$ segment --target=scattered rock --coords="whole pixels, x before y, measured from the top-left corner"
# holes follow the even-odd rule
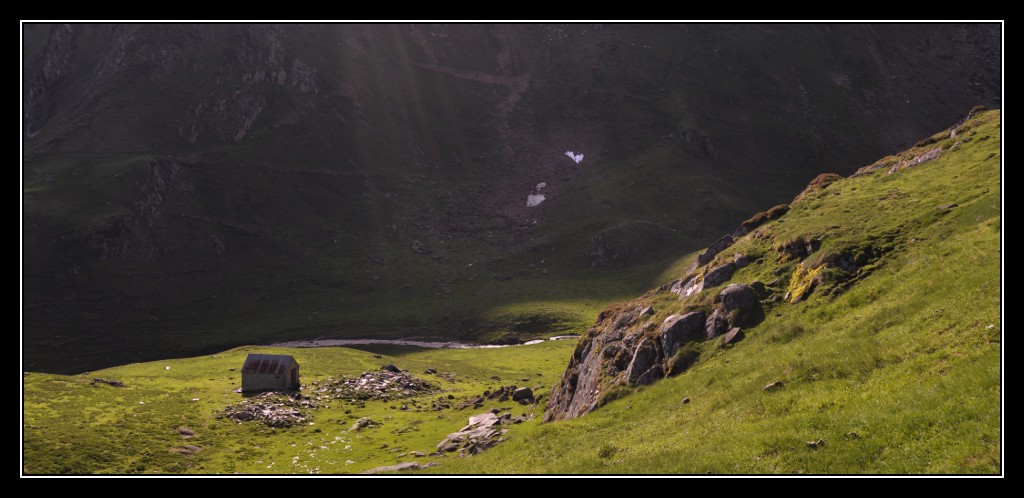
[[[104,384],[114,387],[125,387],[125,383],[115,380],[108,380],[100,378],[95,378],[91,381],[91,385]]]
[[[375,428],[380,426],[381,424],[367,417],[361,417],[353,423],[349,430],[352,431],[357,431],[366,428]]]
[[[852,439],[859,439],[860,435],[856,432],[851,431],[845,434],[846,437]]]
[[[782,381],[776,381],[766,385],[763,387],[763,391],[773,391],[782,388],[784,385]]]
[[[182,437],[186,439],[194,437],[195,435],[194,431],[188,427],[179,427],[177,430]]]
[[[948,204],[943,204],[936,207],[936,209],[941,210],[949,210],[958,207],[958,205],[954,203],[950,203]]]
[[[682,399],[682,404],[689,404],[691,400],[687,397],[686,397]]]
[[[734,327],[727,332],[722,338],[720,344],[722,346],[733,343],[741,341],[744,337],[741,327]]]
[[[433,368],[428,368],[423,372],[426,374],[436,374],[437,372],[437,370]]]
[[[409,454],[413,456],[419,458],[424,457],[427,455],[425,453],[418,451],[411,451]]]
[[[201,446],[189,445],[184,445],[186,446],[170,448],[170,451],[176,453],[183,455],[190,455],[198,452],[202,450]]]
[[[533,400],[533,392],[529,387],[524,387],[515,390],[512,395],[512,400],[524,404]]]
[[[269,427],[286,428],[306,424],[310,418],[308,410],[318,408],[319,405],[311,400],[276,392],[268,392],[246,399],[238,404],[228,406],[219,414],[217,418],[230,418],[237,422],[254,421],[260,421]]]
[[[391,472],[398,472],[408,470],[413,470],[433,467],[438,464],[432,462],[424,464],[421,464],[417,462],[404,462],[398,464],[378,467],[361,472],[361,474],[375,474]]]
[[[484,403],[485,399],[483,396],[474,397],[468,398],[456,405],[456,408],[461,410],[467,408],[471,406],[478,407]]]
[[[825,443],[823,439],[817,439],[819,440],[810,441],[806,441],[806,444],[808,448],[815,449],[815,450],[825,445]]]
[[[433,251],[427,246],[418,240],[414,240],[411,245],[411,249],[414,253],[424,255],[430,255]]]

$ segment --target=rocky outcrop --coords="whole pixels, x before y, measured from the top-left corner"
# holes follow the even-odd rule
[[[724,307],[717,308],[710,317],[705,311],[694,311],[669,316],[659,322],[654,314],[647,313],[649,306],[642,304],[611,306],[600,314],[596,323],[580,341],[563,376],[553,388],[545,416],[545,421],[550,421],[574,418],[591,411],[610,399],[606,395],[624,387],[648,385],[668,376],[680,373],[695,362],[699,354],[691,345],[715,338],[728,331],[731,324]],[[731,287],[729,298],[733,311],[747,308],[750,304],[747,299],[750,286]],[[738,335],[738,330],[730,336],[729,341]]]
[[[695,269],[708,263],[718,254],[732,245],[736,239],[731,235],[726,235],[710,245],[705,251],[698,255],[697,259],[693,262],[688,270],[690,272],[694,271]]]
[[[145,261],[155,260],[160,255],[160,249],[151,234],[151,229],[159,223],[163,214],[163,204],[171,193],[192,193],[194,187],[182,165],[173,159],[165,158],[157,158],[146,165],[137,199],[133,203],[131,213],[107,218],[101,226],[93,231],[87,238],[86,245],[89,251],[99,259],[119,259]]]
[[[656,311],[647,303],[639,302],[609,307],[600,314],[596,322],[580,340],[561,379],[553,388],[545,415],[545,421],[572,419],[593,410],[622,393],[623,388],[648,385],[668,376],[679,374],[696,362],[700,355],[699,343],[719,339],[720,347],[743,339],[742,327],[754,325],[764,317],[755,287],[744,284],[732,284],[721,290],[710,310],[689,310],[658,320]],[[655,292],[672,292],[685,299],[704,290],[728,282],[739,268],[750,264],[750,258],[743,254],[733,255],[727,263],[717,256],[734,243],[733,236],[727,236],[720,239],[702,253],[688,271],[687,277],[663,286]]]
[[[26,84],[24,104],[25,130],[30,137],[37,131],[45,118],[45,112],[41,105],[42,97],[48,89],[66,70],[71,54],[75,32],[73,24],[58,24],[51,28],[46,46],[29,65],[26,69],[27,74],[32,74]]]

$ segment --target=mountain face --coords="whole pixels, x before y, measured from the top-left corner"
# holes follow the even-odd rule
[[[25,25],[23,36],[23,343],[27,368],[70,372],[143,359],[200,353],[238,344],[320,336],[437,336],[498,341],[582,326],[605,304],[635,294],[658,280],[675,255],[709,245],[752,213],[786,201],[823,170],[844,174],[946,125],[976,104],[999,106],[1001,49],[999,25]]]
[[[889,263],[905,259],[932,237],[962,223],[984,224],[985,241],[993,242],[992,231],[998,234],[999,222],[990,218],[998,213],[998,168],[999,113],[983,113],[979,106],[957,125],[918,142],[913,148],[859,169],[849,180],[835,174],[820,174],[793,202],[756,215],[696,256],[682,276],[636,300],[606,308],[577,346],[561,380],[553,389],[544,420],[573,419],[627,393],[629,387],[644,386],[686,371],[702,357],[710,358],[743,340],[749,327],[760,333],[765,327],[758,327],[770,313],[778,317],[809,311],[801,303],[815,296],[817,306],[837,298]],[[958,308],[956,320],[995,320],[999,317]],[[911,187],[904,171],[921,167],[928,181]],[[974,268],[974,277],[999,272],[995,260],[988,256],[985,264]],[[967,289],[981,301],[992,297],[986,285]],[[947,219],[955,209],[971,213],[966,219],[954,222]],[[962,180],[963,190],[951,189],[949,178]],[[950,332],[975,335],[961,326],[950,326]],[[894,312],[881,329],[904,317]],[[979,252],[991,253],[991,243],[977,246]],[[768,392],[783,386],[781,381],[764,386]],[[985,334],[984,347],[991,348],[991,334]],[[885,208],[885,213],[870,213],[873,208]]]

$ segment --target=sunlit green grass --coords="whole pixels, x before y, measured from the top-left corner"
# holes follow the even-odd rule
[[[273,348],[241,348],[210,356],[130,365],[74,376],[29,373],[25,376],[24,469],[25,473],[351,473],[413,459],[397,457],[410,451],[433,452],[445,435],[463,428],[469,416],[494,408],[510,409],[515,416],[535,414],[539,418],[513,428],[513,434],[524,432],[522,428],[539,424],[540,408],[493,401],[478,409],[429,411],[433,399],[454,395],[453,403],[501,385],[527,386],[545,394],[564,366],[564,360],[575,345],[569,340],[507,349],[421,350],[417,348],[382,348],[389,354],[377,359],[371,352],[344,348],[287,349]],[[366,401],[365,406],[337,399],[313,414],[313,425],[271,430],[257,422],[240,423],[215,417],[219,410],[244,398],[231,390],[240,385],[239,370],[247,352],[291,353],[299,360],[302,384],[340,375],[353,376],[392,363],[436,384],[443,392],[392,401]],[[362,416],[381,423],[381,427],[350,431],[353,423]],[[125,382],[124,388],[89,383],[94,377]],[[186,445],[201,446],[202,450],[189,456],[170,451]],[[178,427],[190,427],[197,435],[185,441],[178,433]],[[453,375],[454,381],[422,372],[429,368]],[[420,461],[449,461],[454,458],[429,457]],[[399,410],[405,403],[412,411]]]

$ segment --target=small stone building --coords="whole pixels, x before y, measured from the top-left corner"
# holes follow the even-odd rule
[[[299,365],[293,357],[288,355],[249,354],[246,359],[242,368],[242,391],[247,393],[264,391],[293,390],[299,389]]]

